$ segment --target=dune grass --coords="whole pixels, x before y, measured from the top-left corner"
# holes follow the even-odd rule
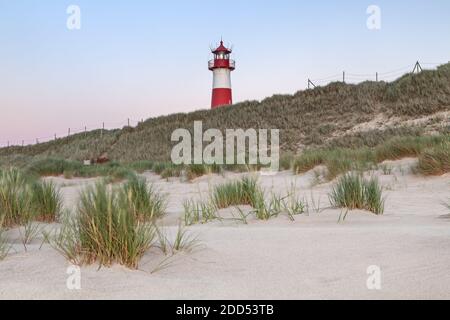
[[[382,194],[382,189],[378,182],[378,180],[374,178],[367,180],[357,173],[350,173],[341,177],[333,187],[329,195],[330,202],[332,206],[340,208],[346,208],[350,210],[358,209],[367,210],[379,215],[383,214],[384,210],[384,200]]]
[[[10,250],[11,246],[8,242],[8,241],[5,235],[5,229],[3,226],[3,222],[4,220],[1,216],[0,218],[0,261],[4,260],[7,256]]]
[[[178,227],[176,235],[174,240],[171,246],[172,247],[172,251],[191,251],[200,244],[197,237],[189,233],[188,232],[186,228],[180,224]]]
[[[82,178],[103,177],[107,177],[112,182],[122,181],[133,175],[135,171],[146,170],[144,169],[149,167],[147,162],[132,163],[125,165],[113,161],[105,164],[83,165],[82,162],[63,159],[53,158],[41,158],[33,161],[24,167],[24,170],[29,174],[40,176],[58,176],[63,175],[65,178],[70,179],[74,177]]]
[[[282,204],[284,211],[286,211],[290,220],[293,221],[295,220],[295,216],[303,214],[306,212],[307,206],[306,201],[298,196],[295,192],[295,188],[292,186],[290,191],[286,197],[282,199]]]
[[[127,202],[130,207],[130,209],[138,220],[143,221],[152,221],[163,216],[167,205],[166,199],[152,184],[148,184],[145,178],[133,176],[124,184],[123,189],[124,195],[122,198]]]
[[[257,179],[252,177],[245,177],[240,180],[229,182],[215,186],[212,192],[212,200],[215,206],[219,209],[227,208],[231,206],[244,205],[248,205],[253,206],[257,200],[258,196],[259,198],[263,192],[258,184]]]
[[[93,187],[89,187],[80,193],[80,198],[75,217],[67,221],[54,241],[54,246],[71,261],[78,264],[89,264],[98,263],[102,266],[110,266],[115,263],[121,264],[133,269],[136,269],[141,258],[144,254],[153,244],[156,233],[153,224],[142,223],[135,214],[129,203],[126,192],[119,188],[109,188],[103,183],[98,183]]]
[[[419,74],[408,74],[390,83],[368,81],[356,85],[334,82],[322,87],[297,92],[291,95],[275,95],[259,101],[245,101],[229,107],[218,110],[204,110],[181,114],[175,114],[148,119],[134,128],[127,127],[121,130],[98,130],[73,135],[53,141],[29,146],[4,148],[0,149],[0,157],[13,155],[38,156],[55,156],[76,160],[95,158],[106,152],[111,159],[124,162],[147,160],[158,161],[169,161],[173,145],[168,139],[174,130],[180,128],[192,129],[193,120],[203,121],[205,130],[215,128],[223,132],[228,128],[257,129],[278,128],[281,133],[281,151],[296,151],[304,147],[316,147],[328,143],[336,145],[336,138],[343,142],[341,146],[354,147],[363,143],[371,147],[398,133],[401,125],[403,120],[407,121],[449,110],[450,102],[450,64],[447,63],[432,71],[424,71]],[[351,131],[357,126],[371,121],[379,115],[384,120],[395,117],[400,120],[400,124],[393,123],[390,128],[365,132]],[[425,123],[423,128],[430,133],[439,127],[433,123]],[[343,132],[350,132],[345,137]]]
[[[125,164],[125,168],[126,167],[130,169],[139,173],[143,173],[143,172],[152,170],[154,166],[154,162],[153,161],[143,160],[142,161],[138,161],[130,163]]]
[[[0,171],[0,219],[3,219],[4,227],[11,227],[28,224],[33,221],[55,222],[62,211],[62,200],[59,189],[51,182],[40,181],[16,168],[9,169]]]
[[[30,186],[30,181],[27,176],[17,169],[6,170],[0,171],[0,219],[2,220],[5,227],[10,227],[25,224],[28,220],[32,213],[32,194]]]
[[[313,149],[305,151],[304,153],[296,158],[293,163],[293,170],[295,174],[300,174],[311,170],[320,165],[323,165],[327,168],[326,177],[330,181],[339,175],[347,172],[351,170],[363,170],[368,169],[375,163],[374,159],[374,155],[369,148],[352,149],[338,148],[329,148],[327,149]]]
[[[242,220],[246,224],[248,215],[252,215],[259,220],[268,220],[279,215],[285,211],[292,221],[295,216],[304,213],[306,209],[306,205],[304,201],[295,195],[295,190],[293,189],[284,197],[271,193],[268,195],[265,191],[259,184],[256,178],[247,176],[238,180],[225,183],[214,186],[211,192],[209,201],[201,201],[189,200],[184,202],[184,215],[185,225],[191,225],[199,223],[206,223],[215,220],[228,220],[220,218],[217,214],[217,210],[236,206],[240,214],[241,218],[231,220]],[[238,207],[242,205],[247,205],[253,207],[247,215]]]
[[[450,141],[446,141],[432,147],[425,149],[419,157],[418,170],[421,174],[428,175],[442,175],[446,173],[450,172]]]
[[[326,179],[331,180],[350,171],[360,171],[369,170],[376,167],[380,163],[386,160],[396,160],[408,157],[419,157],[420,163],[419,170],[424,174],[441,174],[449,171],[448,159],[450,139],[450,135],[438,135],[434,136],[411,136],[395,137],[373,148],[366,147],[354,148],[326,148],[310,149],[306,150],[293,161],[293,170],[295,174],[300,174],[311,170],[320,165],[327,167]]]
[[[217,211],[216,206],[212,202],[208,201],[209,202],[201,201],[197,201],[190,199],[192,200],[187,200],[183,203],[184,211],[184,225],[189,226],[200,223],[203,224],[210,222],[214,220],[220,219],[216,213]]]
[[[53,182],[45,181],[39,181],[32,184],[31,188],[32,200],[33,208],[36,220],[49,223],[57,221],[62,211],[63,203],[62,197],[60,191],[57,187]]]

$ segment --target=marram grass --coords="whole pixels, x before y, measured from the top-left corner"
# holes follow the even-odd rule
[[[450,172],[450,140],[437,145],[427,149],[419,156],[418,171],[425,175],[442,175],[446,173]]]
[[[104,266],[110,266],[115,263],[121,264],[133,269],[137,268],[140,260],[144,254],[153,244],[156,237],[155,227],[151,224],[147,224],[140,221],[126,199],[127,193],[118,188],[110,188],[104,184],[98,183],[93,187],[89,187],[80,193],[80,198],[75,217],[67,221],[61,231],[54,240],[54,246],[70,260],[78,264],[89,264],[98,263]]]
[[[167,205],[165,196],[162,195],[152,184],[148,184],[145,178],[133,176],[124,184],[122,191],[125,194],[121,197],[122,201],[127,201],[124,205],[128,205],[137,219],[141,221],[152,221],[163,216]]]
[[[187,200],[183,203],[184,211],[184,223],[187,227],[196,224],[201,223],[203,224],[219,219],[219,217],[216,212],[217,210],[215,205],[211,202],[200,201],[196,201],[191,199],[192,200]]]
[[[59,190],[56,185],[51,182],[41,181],[37,180],[18,169],[13,168],[0,171],[0,219],[3,219],[4,227],[10,227],[29,224],[32,221],[55,222],[62,211],[62,199]]]
[[[367,210],[379,215],[384,214],[384,200],[382,194],[382,189],[378,182],[378,180],[374,178],[367,180],[359,174],[354,173],[350,173],[341,177],[333,187],[329,195],[330,202],[333,207],[346,208],[351,210],[358,209]]]

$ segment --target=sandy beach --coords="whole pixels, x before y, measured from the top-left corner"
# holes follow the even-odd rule
[[[132,271],[120,266],[100,269],[96,266],[81,267],[81,290],[69,290],[66,286],[68,261],[39,236],[25,250],[20,241],[20,229],[9,230],[6,235],[13,247],[7,258],[0,262],[0,299],[250,299],[450,299],[450,211],[442,203],[450,198],[450,175],[427,178],[412,174],[409,169],[414,159],[386,163],[394,168],[390,174],[384,174],[381,170],[369,173],[378,176],[385,190],[386,204],[384,216],[358,210],[349,212],[345,221],[338,223],[342,210],[330,208],[328,194],[333,182],[319,183],[313,171],[295,177],[291,172],[282,172],[274,176],[260,176],[259,181],[267,191],[282,194],[294,183],[298,195],[308,202],[308,213],[298,216],[292,222],[285,214],[268,221],[248,220],[248,224],[230,220],[189,227],[188,231],[199,239],[199,244],[193,251],[180,253],[168,259],[159,250],[153,249],[147,252],[140,264],[139,270]],[[149,172],[142,175],[168,196],[167,214],[160,222],[170,237],[174,235],[183,214],[183,201],[192,198],[206,198],[212,185],[239,177],[243,174],[229,173],[201,177],[188,184],[174,178],[167,181]],[[75,208],[79,190],[87,185],[95,183],[95,179],[69,179],[49,178],[60,186],[66,209]],[[381,270],[381,290],[368,290],[367,283],[369,266],[378,266]],[[233,208],[222,210],[221,215],[232,215]],[[55,224],[44,226],[48,231],[60,227]]]

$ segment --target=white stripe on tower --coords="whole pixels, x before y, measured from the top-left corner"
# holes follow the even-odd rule
[[[230,89],[231,89],[231,73],[230,69],[221,68],[219,69],[214,69],[213,74],[213,89],[223,88]]]

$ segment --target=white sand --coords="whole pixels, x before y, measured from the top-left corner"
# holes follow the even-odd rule
[[[170,264],[157,272],[151,273],[166,257],[155,248],[148,252],[141,262],[140,271],[132,271],[120,266],[99,269],[95,266],[82,268],[82,289],[71,291],[66,288],[68,262],[57,252],[46,244],[41,247],[42,239],[36,239],[25,252],[19,241],[19,230],[10,230],[7,235],[15,248],[5,260],[0,262],[0,298],[65,299],[117,298],[126,299],[394,299],[450,299],[450,211],[441,204],[450,199],[450,175],[430,178],[417,177],[408,173],[408,166],[414,159],[388,163],[395,168],[390,176],[376,172],[386,189],[386,211],[383,217],[360,211],[351,211],[344,223],[337,223],[341,210],[323,209],[329,206],[327,195],[331,183],[311,187],[314,177],[313,172],[296,177],[286,171],[274,177],[261,177],[260,181],[266,189],[278,193],[284,193],[292,183],[296,184],[299,195],[303,196],[310,202],[310,214],[297,217],[293,223],[284,215],[267,222],[250,220],[248,225],[233,222],[215,223],[188,228],[201,240],[201,246],[191,253],[181,253],[170,259]],[[167,182],[148,172],[147,177],[169,196],[168,214],[162,221],[172,235],[183,211],[182,205],[183,199],[206,197],[209,186],[240,175],[227,173],[225,178],[217,176],[203,177],[192,183],[181,183],[175,179]],[[66,206],[71,209],[75,205],[78,191],[86,183],[91,184],[93,180],[66,180],[57,177],[56,182],[62,183]],[[366,283],[368,276],[366,272],[371,264],[381,267],[381,290],[368,290]],[[313,210],[312,200],[322,208],[320,214]]]

